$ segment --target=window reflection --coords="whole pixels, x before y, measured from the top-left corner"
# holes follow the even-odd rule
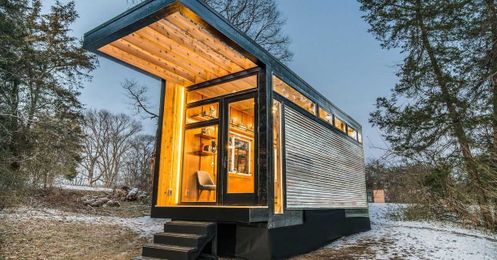
[[[347,134],[352,138],[356,140],[357,140],[357,131],[353,128],[349,126],[348,126],[347,130]]]
[[[319,110],[319,117],[323,120],[332,125],[333,125],[333,116],[332,114],[328,112],[324,109],[320,107]]]
[[[335,120],[334,121],[335,127],[339,129],[341,131],[345,133],[346,133],[346,125],[343,120],[335,116]]]

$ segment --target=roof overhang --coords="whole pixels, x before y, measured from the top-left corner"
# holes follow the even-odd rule
[[[144,71],[152,75],[180,85],[187,86],[196,84],[255,67],[257,66],[257,59],[210,25],[179,1],[165,1],[158,0],[145,2],[89,32],[85,35],[84,48],[106,56],[139,70]]]

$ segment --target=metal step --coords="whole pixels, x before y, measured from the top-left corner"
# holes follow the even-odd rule
[[[196,248],[200,246],[202,241],[206,239],[206,235],[177,233],[163,232],[164,233],[159,233],[154,235],[154,243],[159,244],[164,244],[178,246],[190,247],[194,247]]]
[[[149,257],[163,259],[186,260],[195,259],[196,247],[185,247],[168,245],[158,244],[148,244],[143,247],[142,252],[142,257]]]
[[[205,235],[213,231],[215,227],[215,223],[209,222],[202,222],[182,221],[173,221],[166,223],[164,226],[164,231],[168,233],[194,234]]]
[[[204,248],[216,235],[216,223],[208,222],[176,221],[166,222],[164,227],[165,232],[154,235],[154,244],[148,244],[143,247],[142,254],[143,257],[175,260],[183,260],[196,259],[202,252]],[[212,259],[205,255],[203,258]]]

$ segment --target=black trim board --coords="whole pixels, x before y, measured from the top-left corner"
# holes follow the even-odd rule
[[[255,75],[260,71],[260,67],[255,67],[253,68],[237,72],[230,74],[217,78],[193,85],[187,87],[186,89],[187,91],[191,91],[195,90],[209,87],[233,81],[240,79],[249,77]]]
[[[268,218],[268,209],[263,207],[252,208],[244,207],[237,208],[235,207],[207,207],[195,206],[189,207],[186,205],[179,207],[152,207],[151,217],[156,218],[170,218],[174,220],[206,221],[226,222],[237,223],[243,223],[266,222]]]
[[[271,104],[272,100],[272,82],[267,80],[270,76],[270,68],[264,66],[264,68],[260,70],[257,80],[258,80],[258,92],[257,121],[258,119],[257,128],[258,137],[257,144],[258,148],[257,150],[258,156],[257,161],[258,181],[258,205],[268,205],[268,197],[270,193],[271,186],[270,185],[271,182],[273,169],[272,164],[272,121],[270,121],[272,116],[271,110],[272,106]]]

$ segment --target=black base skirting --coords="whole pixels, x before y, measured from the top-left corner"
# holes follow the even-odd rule
[[[266,224],[218,224],[218,255],[235,257],[247,259],[281,259],[310,252],[320,248],[341,237],[356,233],[370,230],[370,225],[369,218],[365,217],[345,217],[345,210],[315,210],[311,211],[304,211],[304,224],[293,226],[271,229],[267,229]]]

